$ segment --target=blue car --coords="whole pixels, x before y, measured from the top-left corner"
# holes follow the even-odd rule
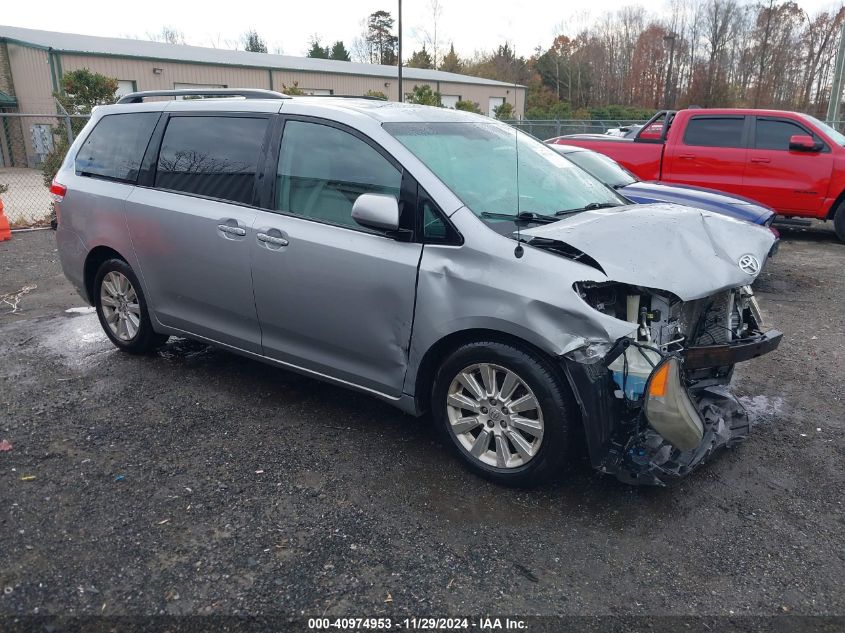
[[[685,205],[725,215],[734,218],[769,227],[775,218],[775,213],[771,208],[744,197],[723,193],[715,190],[693,186],[641,181],[630,172],[608,156],[591,150],[567,145],[547,144],[575,165],[583,169],[633,202],[641,204],[663,202]]]

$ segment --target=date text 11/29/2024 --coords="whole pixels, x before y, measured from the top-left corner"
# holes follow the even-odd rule
[[[396,619],[380,617],[376,618],[356,617],[330,618],[308,618],[308,630],[338,630],[359,631],[366,630],[385,631],[402,629],[439,631],[452,630],[466,630],[473,629],[481,631],[495,631],[504,630],[523,631],[527,629],[526,621],[518,618],[488,617],[468,618],[408,617]]]

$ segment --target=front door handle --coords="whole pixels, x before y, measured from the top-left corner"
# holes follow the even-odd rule
[[[275,246],[286,246],[290,243],[288,240],[282,237],[278,237],[269,235],[265,233],[258,233],[256,237],[257,237],[258,241],[274,245]]]
[[[221,232],[232,235],[237,236],[246,236],[246,230],[242,228],[225,224],[218,224],[218,228]]]
[[[696,158],[694,154],[680,154],[677,156],[681,159],[687,159],[687,160]]]
[[[752,157],[749,162],[756,163],[770,163],[770,159],[765,157]]]

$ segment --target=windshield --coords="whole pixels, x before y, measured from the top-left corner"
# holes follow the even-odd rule
[[[810,115],[803,115],[806,119],[816,126],[830,138],[835,143],[841,146],[845,146],[845,136],[832,127]]]
[[[488,214],[531,214],[554,217],[556,212],[581,210],[589,205],[613,206],[627,204],[623,198],[584,171],[576,167],[541,142],[504,124],[492,122],[387,123],[383,127],[412,152],[447,185],[464,204],[477,215],[490,218]]]
[[[612,159],[600,153],[587,150],[585,151],[575,151],[561,154],[567,159],[605,184],[614,188],[625,187],[638,181],[634,176]]]

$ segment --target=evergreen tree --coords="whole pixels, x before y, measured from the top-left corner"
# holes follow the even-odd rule
[[[350,61],[351,59],[349,53],[345,47],[344,42],[339,40],[334,43],[331,49],[329,57],[330,59],[342,61]]]
[[[365,40],[369,51],[370,62],[386,65],[396,65],[397,59],[398,37],[392,34],[395,21],[389,12],[381,10],[373,13],[368,17],[366,36]]]
[[[305,57],[326,59],[330,58],[330,48],[321,46],[319,38],[315,36],[311,39],[310,48]]]
[[[417,68],[430,69],[434,68],[432,57],[426,50],[425,46],[423,46],[422,50],[413,52],[410,58],[405,65],[412,68]]]
[[[242,38],[245,49],[245,51],[254,52],[267,53],[268,51],[267,44],[258,34],[255,29],[251,29]]]
[[[449,52],[442,59],[439,69],[446,72],[461,73],[463,69],[463,64],[454,49],[454,44],[451,44]]]

